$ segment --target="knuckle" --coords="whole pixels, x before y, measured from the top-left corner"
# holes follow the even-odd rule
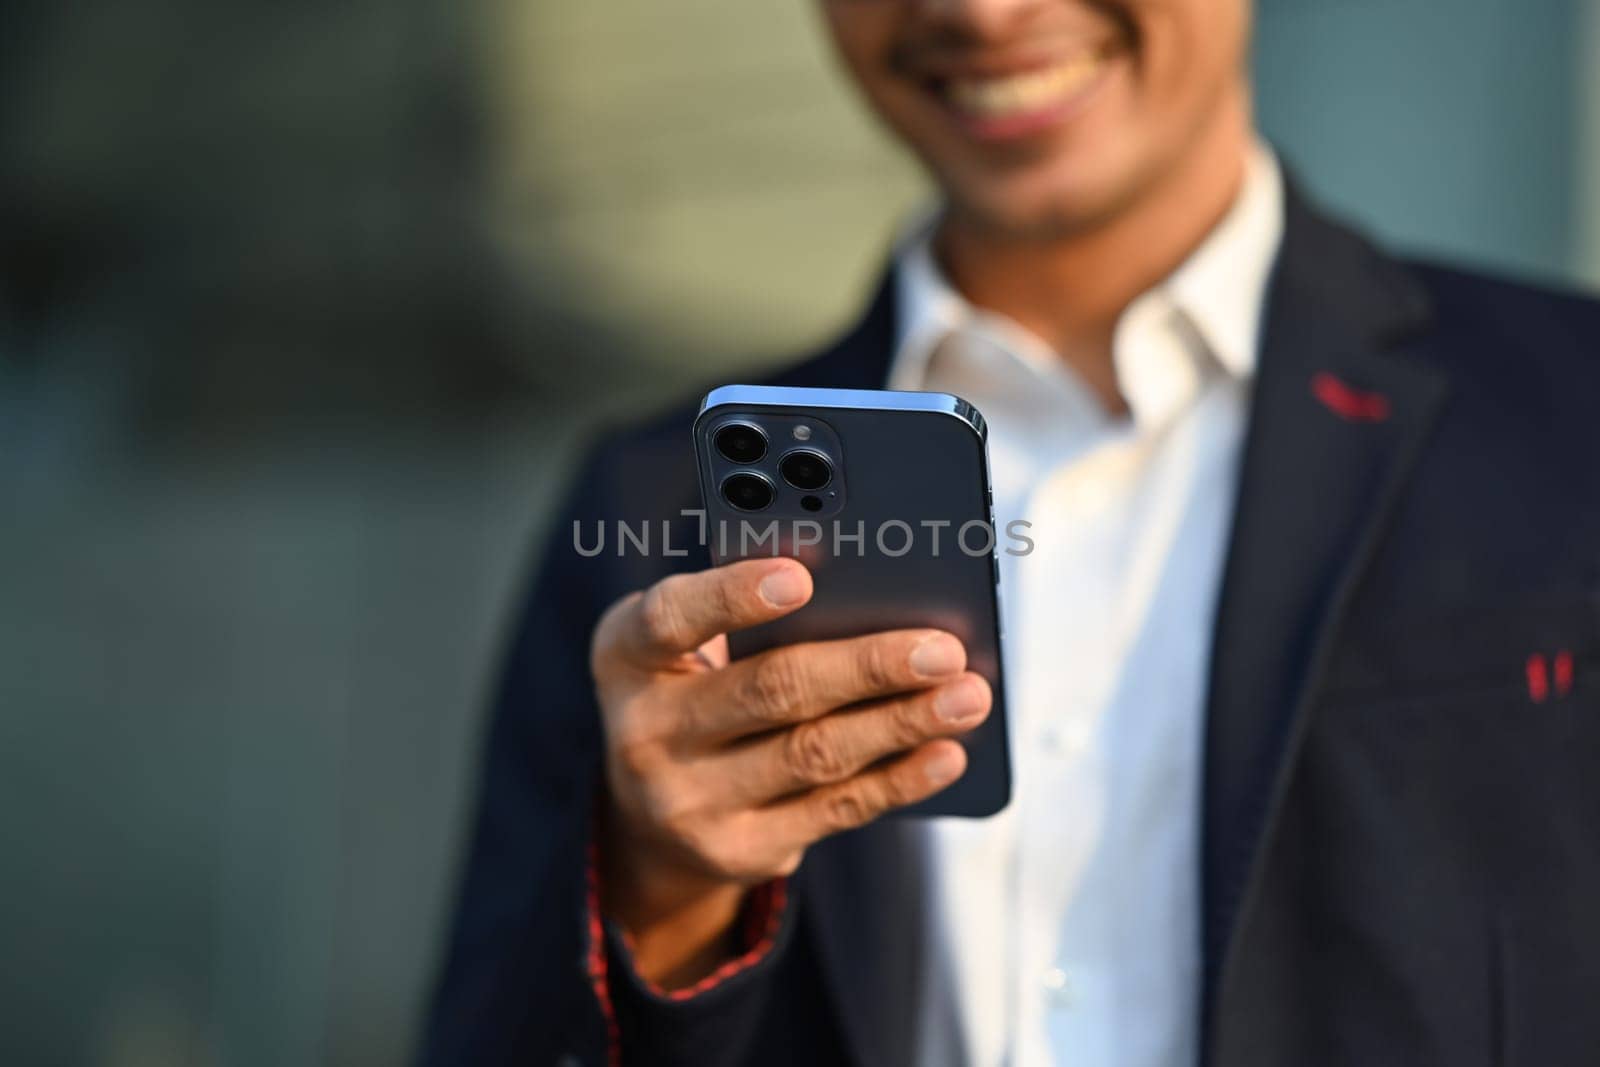
[[[872,806],[859,788],[837,790],[821,800],[820,820],[829,833],[858,827],[869,821],[873,814]]]
[[[592,631],[590,643],[590,671],[597,679],[606,674],[616,659],[619,619],[640,600],[643,594],[635,591],[616,600],[606,609]]]
[[[797,661],[791,654],[777,652],[764,655],[754,663],[747,677],[745,697],[747,705],[758,711],[776,715],[798,703],[803,691],[803,686]]]
[[[870,690],[882,692],[893,688],[898,681],[898,674],[894,665],[894,658],[890,655],[889,642],[881,639],[873,639],[865,643],[858,657],[858,668],[863,685]]]
[[[907,748],[924,740],[935,732],[931,705],[933,697],[925,696],[914,699],[899,700],[893,704],[889,714],[890,721],[889,730],[892,742],[899,749]]]
[[[742,614],[740,588],[738,582],[725,572],[718,572],[716,580],[710,583],[708,590],[708,597],[718,617],[727,620],[734,620]]]
[[[638,607],[640,626],[647,641],[654,645],[665,646],[674,646],[678,644],[684,631],[683,619],[674,594],[674,578],[668,578],[656,583],[642,595]]]
[[[898,807],[912,803],[920,799],[927,790],[923,786],[924,779],[921,771],[915,768],[905,761],[901,761],[897,766],[892,767],[883,780],[884,807]]]
[[[845,777],[850,769],[846,760],[834,740],[820,723],[802,725],[789,731],[784,742],[786,764],[794,775],[803,781],[816,784],[831,782]]]

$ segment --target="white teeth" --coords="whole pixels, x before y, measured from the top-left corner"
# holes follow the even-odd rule
[[[1100,70],[1104,60],[1095,55],[1084,55],[1052,66],[1003,77],[951,80],[946,87],[947,99],[955,108],[981,118],[1001,118],[1038,111],[1062,102],[1083,88]]]

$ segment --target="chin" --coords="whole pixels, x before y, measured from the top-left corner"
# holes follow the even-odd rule
[[[1129,176],[1117,175],[1077,160],[1052,160],[1050,165],[1029,173],[998,177],[991,175],[950,175],[939,182],[952,213],[974,226],[1010,237],[1052,239],[1088,231],[1115,215],[1135,194],[1138,183]]]

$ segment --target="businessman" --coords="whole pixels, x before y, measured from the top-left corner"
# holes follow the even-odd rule
[[[953,636],[919,629],[785,648],[729,663],[725,635],[802,607],[813,591],[804,566],[776,558],[706,570],[704,558],[574,553],[573,522],[668,521],[691,543],[697,490],[685,411],[598,439],[556,523],[509,658],[485,753],[481,797],[451,938],[421,1054],[425,1064],[1086,1064],[1095,1067],[1593,1064],[1600,1041],[1600,317],[1596,304],[1389,256],[1308,204],[1252,126],[1247,0],[822,0],[826,25],[862,96],[938,182],[942,209],[903,237],[862,321],[833,347],[776,378],[778,384],[954,391],[988,417],[997,518],[1027,518],[1037,549],[1004,575],[1015,793],[1006,812],[982,821],[881,818],[942,788],[965,770],[956,736],[988,715],[992,697]]]

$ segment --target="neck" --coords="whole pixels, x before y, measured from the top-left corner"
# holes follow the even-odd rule
[[[1247,90],[1241,86],[1223,101],[1209,127],[1200,129],[1179,160],[1125,204],[1090,225],[1045,237],[1001,232],[954,211],[946,215],[935,238],[936,251],[952,284],[973,304],[1006,315],[1051,345],[1099,396],[1109,412],[1126,412],[1112,361],[1112,340],[1117,321],[1129,304],[1173,272],[1223,218],[1239,194],[1252,129]]]

